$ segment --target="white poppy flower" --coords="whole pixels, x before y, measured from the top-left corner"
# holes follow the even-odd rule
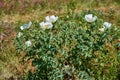
[[[41,22],[40,25],[41,28],[44,29],[49,29],[53,27],[52,23],[48,22]]]
[[[46,22],[50,22],[53,23],[57,21],[58,19],[58,17],[55,17],[53,14],[52,16],[48,16],[45,18]]]
[[[18,36],[18,38],[22,36],[22,34],[23,33],[19,32],[17,38]]]
[[[25,24],[19,28],[22,30],[23,30],[30,27],[29,26],[28,24]]]
[[[27,41],[24,43],[28,46],[31,46],[32,45],[31,41]]]
[[[113,25],[112,24],[108,22],[104,22],[103,25],[104,28],[109,28]]]
[[[28,24],[25,24],[20,27],[21,30],[23,30],[27,28],[31,28],[30,27],[32,24],[31,20]]]
[[[99,31],[104,32],[105,30],[105,28],[100,28]]]
[[[98,16],[94,16],[93,18],[93,14],[88,14],[86,15],[85,16],[85,20],[88,22],[92,22],[96,21],[97,17]]]

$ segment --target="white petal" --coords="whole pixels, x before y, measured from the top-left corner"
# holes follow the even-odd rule
[[[104,28],[109,28],[113,25],[112,24],[108,22],[104,22],[103,25]]]
[[[50,22],[41,22],[40,25],[41,28],[45,30],[45,29],[49,29],[53,27],[53,24]]]
[[[46,22],[50,22],[53,23],[57,21],[58,17],[55,17],[53,14],[52,16],[48,16],[44,19],[46,19]]]
[[[31,41],[27,41],[24,43],[28,46],[31,46],[32,45]]]
[[[46,22],[51,22],[51,21],[49,16],[45,16],[47,17],[45,18]]]
[[[97,17],[98,16],[94,16],[93,19],[93,21],[96,21]]]
[[[48,22],[47,22],[44,24],[48,27],[46,28],[49,29],[53,27],[52,23]]]
[[[24,28],[25,27],[21,26],[20,29],[23,30]]]
[[[105,30],[105,28],[100,28],[99,30],[102,32],[106,31]]]
[[[18,34],[18,38],[22,36],[22,33],[20,31]]]
[[[97,18],[97,16],[94,16],[93,18],[93,14],[89,14],[85,15],[85,20],[88,22],[94,22]]]
[[[42,27],[46,24],[43,22],[42,22],[40,23],[40,27]]]
[[[28,27],[29,29],[32,24],[31,20],[28,24]]]
[[[20,27],[21,30],[23,30],[27,28],[31,28],[30,27],[32,24],[31,20],[28,24],[25,24]]]
[[[54,19],[56,17],[53,15],[49,17],[52,18]]]
[[[87,21],[92,20],[92,16],[94,15],[91,14],[87,14],[89,15],[85,15],[85,18]]]

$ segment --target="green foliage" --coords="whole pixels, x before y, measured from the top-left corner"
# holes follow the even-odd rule
[[[85,11],[79,14],[74,13],[69,15],[65,15],[59,18],[57,22],[52,25],[54,25],[52,29],[48,29],[44,30],[40,28],[39,23],[40,22],[33,22],[32,26],[21,31],[20,32],[24,33],[19,37],[17,36],[15,40],[16,47],[19,52],[24,51],[25,55],[23,59],[23,63],[30,59],[34,60],[32,62],[33,66],[35,66],[36,70],[34,73],[30,73],[31,77],[27,77],[30,79],[49,80],[63,80],[70,79],[77,80],[75,79],[90,80],[98,79],[101,80],[109,80],[109,79],[113,80],[117,77],[115,75],[117,71],[116,67],[118,63],[117,60],[116,55],[117,57],[117,53],[113,44],[113,43],[117,38],[118,40],[118,30],[114,24],[112,24],[111,28],[106,28],[103,32],[99,30],[103,26],[104,20],[100,18],[101,14],[100,14],[96,11]],[[91,13],[94,15],[98,16],[97,20],[91,23],[85,21],[84,15]],[[32,42],[32,46],[28,46],[24,43],[29,40]],[[112,45],[109,50],[107,47],[106,44]],[[110,52],[110,49],[113,49],[113,52]]]

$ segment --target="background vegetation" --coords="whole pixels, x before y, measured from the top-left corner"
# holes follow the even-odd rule
[[[47,15],[52,15],[52,14],[60,16],[64,16],[68,8],[69,9],[75,9],[75,12],[78,13],[84,10],[96,10],[101,12],[106,16],[103,18],[112,23],[113,23],[118,26],[118,30],[120,26],[120,1],[118,0],[78,0],[79,1],[73,0],[33,0],[18,0],[20,1],[14,0],[1,0],[0,3],[0,38],[1,36],[0,45],[0,78],[1,80],[8,79],[17,79],[21,78],[25,75],[26,77],[26,73],[30,71],[30,70],[34,72],[34,68],[31,64],[31,61],[29,61],[25,64],[22,63],[22,58],[24,55],[24,53],[22,51],[19,55],[15,48],[14,43],[14,39],[16,35],[18,32],[19,27],[24,23],[26,23],[29,21],[34,21],[41,20]],[[111,51],[111,52],[120,54],[120,48],[119,44],[117,48],[116,46],[115,52],[113,49],[109,48]],[[120,68],[119,70],[120,65],[117,65],[116,70],[117,68],[118,74],[115,76],[119,76],[116,78],[119,80],[120,72]],[[116,55],[116,59],[120,62],[120,57]],[[119,39],[115,41],[120,43],[120,39]],[[114,55],[111,55],[111,57],[114,57]],[[109,76],[111,76],[110,73]],[[115,65],[117,64],[112,64]],[[111,70],[113,69],[112,67]],[[109,44],[108,46],[110,46]],[[114,46],[114,43],[113,44]],[[108,58],[109,60],[109,57]]]

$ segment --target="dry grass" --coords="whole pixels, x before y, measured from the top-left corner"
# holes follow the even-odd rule
[[[1,17],[1,20],[5,23],[10,23],[8,24],[14,23],[15,24],[20,21],[25,22],[38,20],[42,20],[40,19],[47,15],[53,14],[60,15],[58,14],[63,14],[64,12],[64,10],[62,10],[59,12],[60,11],[51,10],[47,9],[49,10],[43,10],[42,13],[39,9],[37,10],[36,10],[28,14],[20,15],[22,14],[16,14],[2,15],[4,17]],[[119,11],[120,6],[116,6],[112,5],[114,6],[103,7],[95,8],[93,9],[98,10],[105,12],[105,13],[109,13],[111,9],[112,10],[116,12],[115,13],[114,17],[115,17],[114,21],[116,22],[116,19],[118,19],[120,14],[120,9]],[[81,12],[79,11],[90,9],[88,8],[79,8],[75,10],[77,11],[75,12]]]
[[[0,78],[1,80],[9,77],[16,74],[15,69],[15,68],[18,64],[18,58],[17,53],[13,44],[13,40],[15,36],[14,33],[15,35],[15,31],[11,28],[9,27],[11,26],[4,26],[4,29],[1,30],[4,30],[0,32],[3,33],[3,31],[5,35],[3,40],[1,37],[1,39],[2,41],[0,45],[1,46],[0,51]]]

